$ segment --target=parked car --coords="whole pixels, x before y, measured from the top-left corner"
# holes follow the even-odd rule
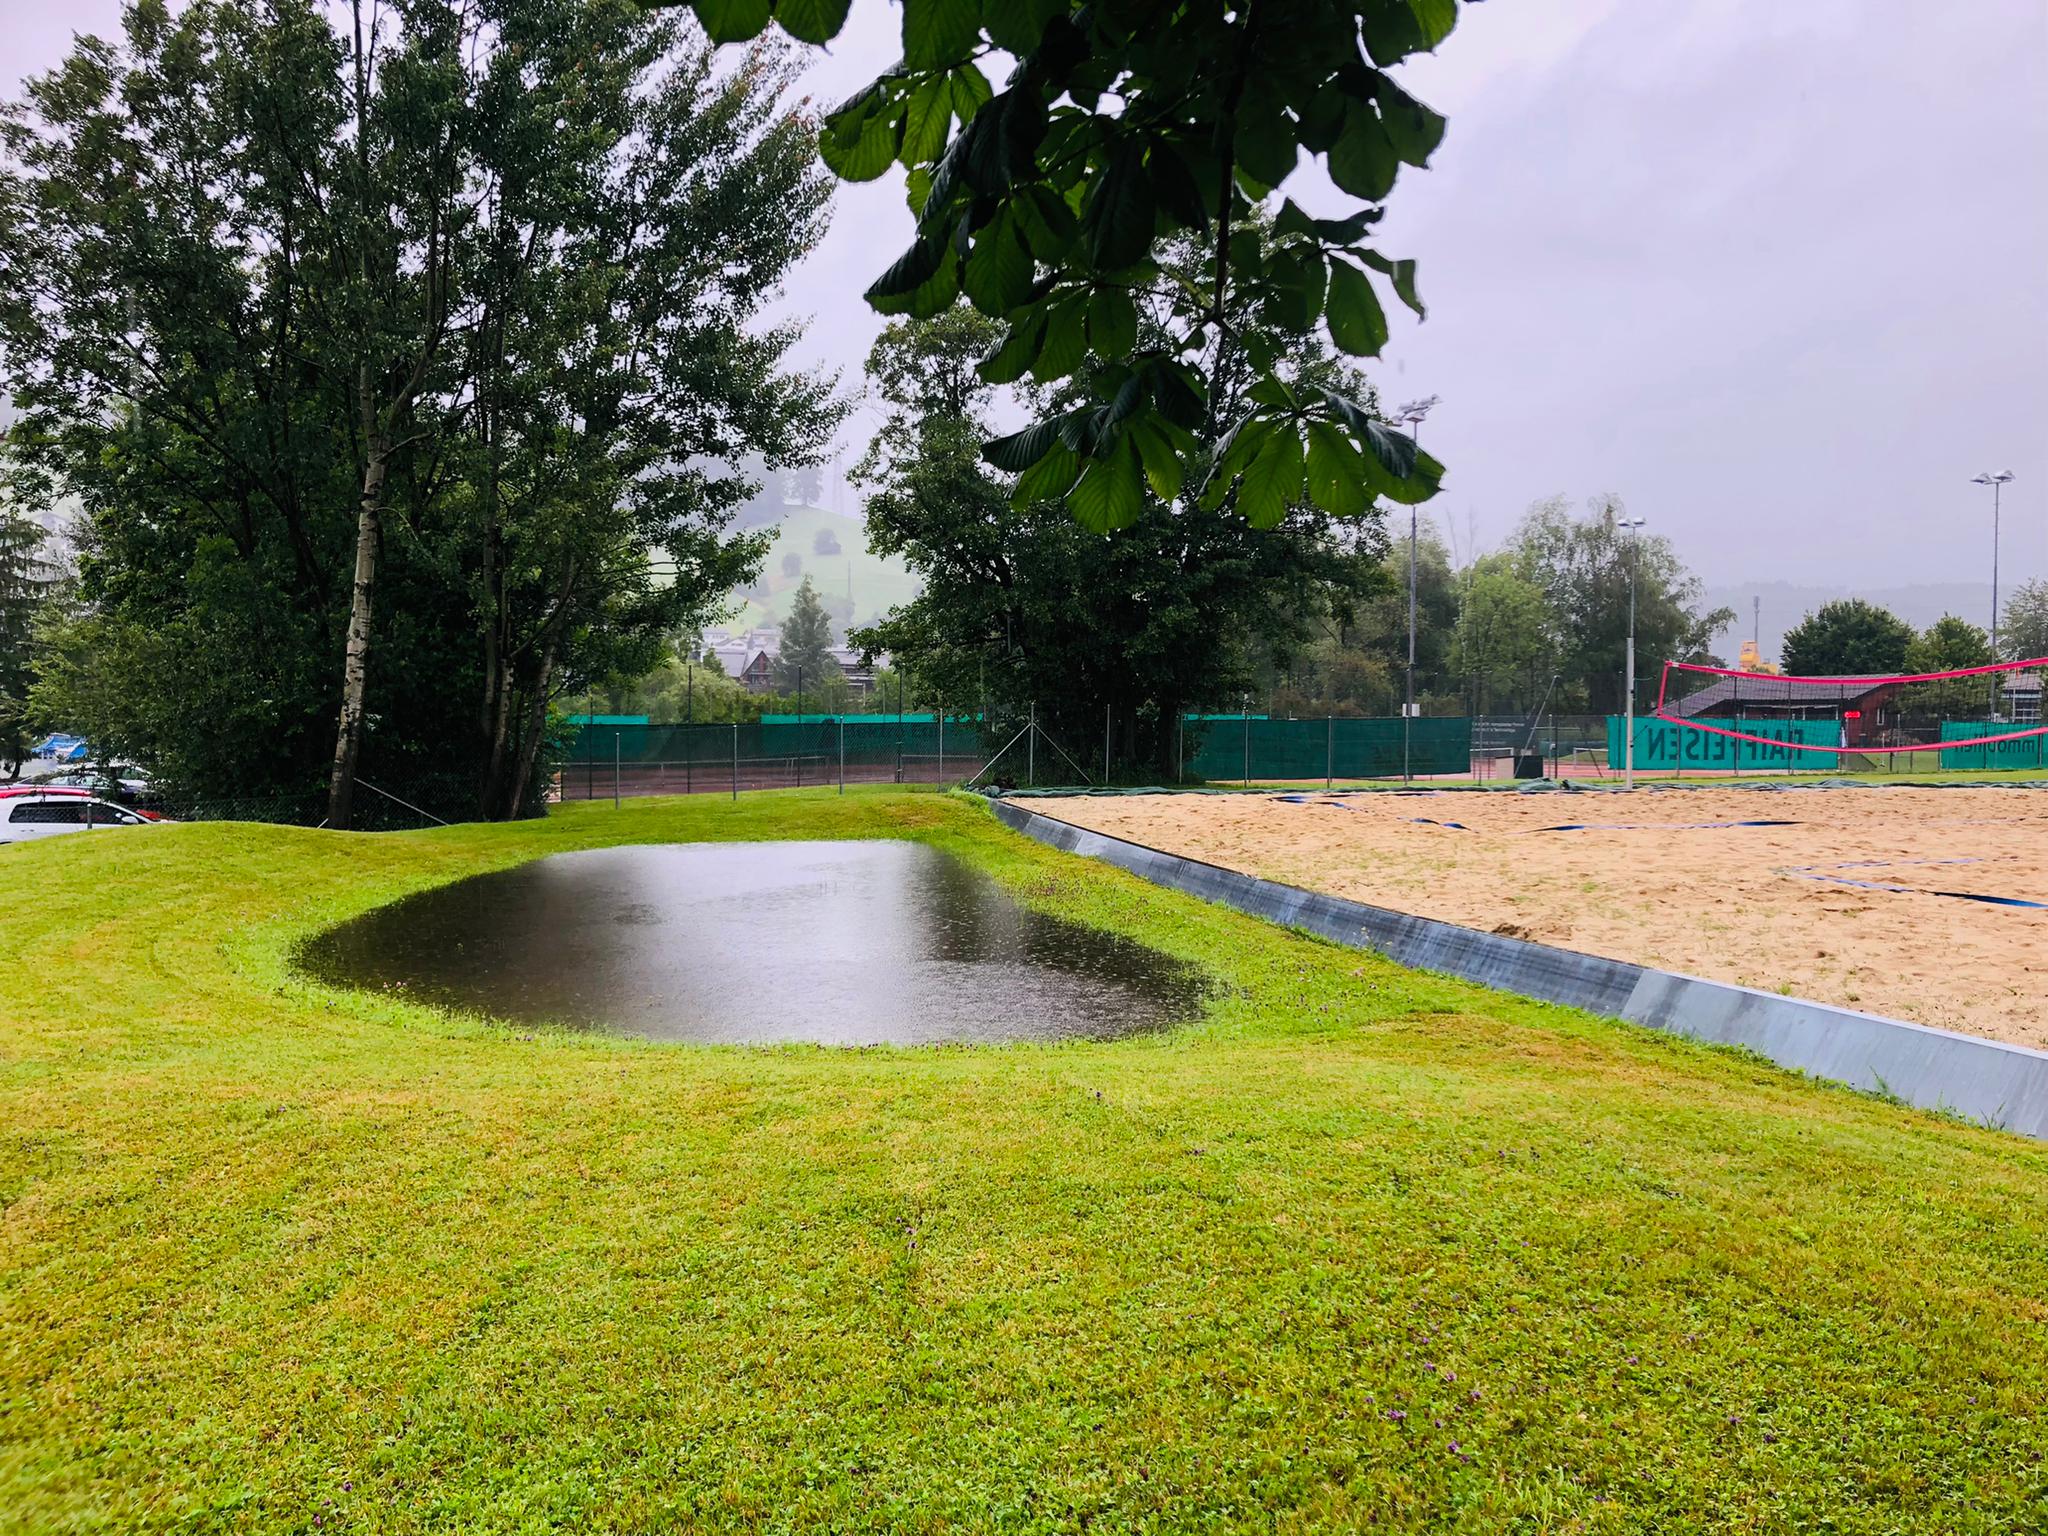
[[[35,786],[0,790],[0,843],[11,843],[73,832],[147,824],[159,818],[134,810],[80,789]]]
[[[138,770],[117,765],[98,767],[89,765],[59,774],[36,777],[29,782],[37,786],[81,789],[116,801],[131,808],[143,808],[151,791],[150,780]]]

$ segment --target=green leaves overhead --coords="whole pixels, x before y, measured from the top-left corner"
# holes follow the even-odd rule
[[[1148,255],[1154,235],[1154,199],[1142,145],[1127,137],[1118,143],[1088,197],[1082,219],[1082,230],[1092,264],[1098,271],[1111,271],[1132,265]]]
[[[903,63],[910,71],[944,69],[966,60],[979,39],[982,15],[981,0],[907,0],[903,7]],[[1007,0],[993,0],[998,6]]]
[[[902,61],[821,122],[819,153],[842,179],[873,180],[902,165],[917,226],[905,252],[866,291],[883,312],[929,316],[962,297],[1008,329],[979,371],[990,384],[1081,379],[1105,407],[1146,357],[1213,357],[1217,336],[1247,317],[1300,337],[1326,329],[1336,348],[1357,359],[1378,357],[1390,338],[1379,282],[1421,317],[1414,265],[1366,244],[1404,167],[1425,167],[1443,139],[1446,123],[1388,73],[1405,58],[1440,44],[1458,22],[1458,0],[1290,0],[1282,12],[1210,3],[1169,9],[1080,0],[901,0]],[[1228,478],[1248,516],[1273,517],[1276,498],[1314,494],[1318,506],[1364,509],[1373,494],[1427,495],[1414,465],[1397,472],[1344,412],[1318,411],[1325,432],[1308,434],[1305,415],[1258,407],[1291,424],[1268,439],[1271,456],[1233,466]],[[1060,448],[1078,459],[1032,479],[1031,494],[1062,481],[1104,527],[1126,514],[1126,491],[1172,495],[1181,461],[1164,426],[1194,431],[1211,415],[1208,378],[1187,370],[1147,383],[1142,404],[1098,445]],[[844,27],[847,0],[691,0],[701,21],[721,41],[754,37],[773,19],[792,37],[816,44]],[[1260,202],[1295,172],[1304,156],[1322,155],[1335,186],[1368,205],[1339,218],[1312,218],[1290,201],[1256,230]],[[1161,279],[1161,252],[1190,240],[1208,253],[1210,274]],[[1255,371],[1274,378],[1295,365],[1289,345],[1264,340],[1245,353]],[[993,86],[981,67],[1007,56],[1015,65]],[[1338,452],[1331,434],[1351,442],[1351,458]],[[1049,444],[1019,474],[1052,456]]]
[[[802,42],[820,44],[830,41],[845,23],[850,9],[850,0],[780,0],[775,9],[775,18],[791,36]]]
[[[1332,339],[1342,350],[1355,356],[1376,357],[1389,337],[1385,315],[1366,275],[1347,261],[1338,258],[1329,265],[1328,322]]]
[[[1067,495],[1068,507],[1079,524],[1092,532],[1106,533],[1135,523],[1144,506],[1140,464],[1135,449],[1127,443],[1119,445],[1108,457],[1093,459]]]
[[[759,35],[767,26],[771,12],[771,0],[695,0],[694,8],[700,22],[713,41],[723,43],[746,41]],[[799,5],[799,10],[817,10],[816,4],[807,7]],[[800,16],[800,23],[811,21],[812,17]],[[844,7],[841,7],[840,23],[844,21]]]
[[[973,246],[964,271],[962,285],[970,301],[986,315],[1001,317],[1026,302],[1032,290],[1035,265],[1011,214],[1006,209]]]
[[[896,162],[903,138],[905,112],[901,100],[892,100],[885,81],[875,82],[828,116],[820,132],[820,153],[827,166],[843,180],[858,182],[878,179]]]
[[[1258,448],[1245,469],[1238,487],[1237,509],[1254,528],[1272,528],[1284,519],[1289,509],[1301,500],[1305,470],[1303,445],[1299,434],[1289,426],[1268,431],[1261,436]]]

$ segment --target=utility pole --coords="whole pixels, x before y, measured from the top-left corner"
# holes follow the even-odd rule
[[[1630,544],[1628,563],[1629,600],[1626,660],[1625,759],[1625,789],[1634,788],[1636,663],[1636,570],[1639,553],[1640,530],[1646,519],[1637,517],[1617,519],[1617,526],[1629,530]]]
[[[1411,504],[1411,524],[1408,554],[1408,619],[1403,741],[1403,787],[1412,783],[1411,749],[1412,721],[1416,713],[1415,674],[1417,642],[1417,559],[1419,520],[1419,504]],[[1411,440],[1419,456],[1419,424],[1440,401],[1440,397],[1433,395],[1406,404],[1398,408],[1396,420],[1411,427]]]
[[[2002,486],[2016,477],[2009,470],[1995,474],[1987,472],[1974,477],[1972,483],[1991,486],[1994,498],[1994,521],[1990,642],[1994,662],[1999,660],[1999,603],[2000,503]],[[1993,672],[1991,690],[1991,719],[1997,720],[2000,688],[1997,674]]]

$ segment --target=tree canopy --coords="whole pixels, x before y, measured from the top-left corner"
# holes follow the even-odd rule
[[[767,474],[813,459],[837,416],[825,382],[785,366],[794,328],[762,321],[762,309],[821,232],[829,182],[815,162],[811,124],[785,103],[791,65],[766,44],[729,68],[681,17],[588,0],[412,0],[400,5],[138,0],[118,42],[87,38],[0,120],[0,378],[23,411],[12,439],[42,495],[75,489],[86,501],[81,588],[90,608],[41,683],[48,705],[177,788],[302,797],[327,777],[329,820],[347,824],[356,773],[435,792],[437,806],[503,817],[536,804],[555,698],[596,678],[644,672],[729,589],[756,573],[767,542],[730,526],[759,483],[733,467],[752,454]]]
[[[2048,579],[2037,578],[2022,584],[2011,592],[2003,607],[1999,639],[2002,658],[2009,660],[2031,660],[2048,656]]]
[[[835,638],[831,620],[808,574],[793,594],[790,613],[780,625],[780,642],[772,673],[775,687],[784,694],[807,696],[814,703],[840,700],[846,691],[844,675],[831,650]]]
[[[1732,610],[1702,611],[1700,582],[1685,567],[1669,539],[1624,528],[1625,509],[1619,497],[1610,494],[1592,499],[1583,517],[1575,517],[1562,497],[1537,503],[1525,516],[1509,545],[1515,570],[1525,584],[1545,594],[1558,668],[1580,706],[1595,713],[1620,713],[1624,702],[1631,587],[1634,595],[1638,687],[1651,688],[1664,661],[1711,662],[1712,635],[1735,618]]]
[[[867,486],[870,541],[877,553],[902,554],[925,581],[920,597],[854,637],[912,670],[923,699],[1015,720],[1035,705],[1037,718],[1091,759],[1108,723],[1115,764],[1154,775],[1172,770],[1176,724],[1184,710],[1236,702],[1259,655],[1308,643],[1322,621],[1353,619],[1360,601],[1383,588],[1381,519],[1369,503],[1335,515],[1298,490],[1277,521],[1253,523],[1177,482],[1143,483],[1139,514],[1113,539],[1090,531],[1065,512],[1050,492],[1023,492],[981,460],[977,447],[987,431],[990,387],[974,365],[999,332],[996,321],[961,307],[932,318],[892,323],[873,349],[868,374],[888,413],[856,476]],[[1331,385],[1367,393],[1333,358],[1305,345],[1282,365],[1293,389]],[[1232,347],[1215,373],[1223,399],[1258,386],[1258,370]],[[1198,276],[1207,252],[1185,242],[1168,258],[1184,276]],[[1044,387],[1037,403],[1054,410],[1088,384],[1064,380]],[[1271,337],[1261,316],[1237,314],[1240,336]]]
[[[1908,671],[1908,655],[1917,638],[1911,626],[1883,607],[1855,598],[1832,601],[1805,617],[1785,635],[1782,651],[1785,673],[1798,676],[1893,675]]]
[[[908,249],[866,289],[880,311],[928,320],[962,296],[999,326],[977,366],[989,383],[1075,381],[1029,429],[988,444],[990,463],[1012,475],[1019,503],[1063,498],[1082,525],[1097,531],[1135,524],[1151,493],[1171,499],[1187,481],[1258,526],[1277,526],[1304,496],[1334,517],[1352,516],[1375,496],[1415,503],[1436,493],[1442,467],[1355,395],[1324,385],[1296,389],[1279,365],[1296,338],[1321,330],[1347,355],[1375,358],[1389,338],[1383,293],[1422,315],[1414,262],[1385,255],[1369,239],[1403,168],[1427,166],[1446,124],[1388,73],[1404,59],[1442,43],[1459,19],[1457,0],[1212,0],[1171,9],[1092,0],[902,0],[903,59],[825,118],[818,141],[824,161],[843,179],[867,182],[903,165],[916,232]],[[691,0],[710,36],[726,43],[754,38],[773,22],[804,43],[828,43],[846,22],[849,0]],[[1249,228],[1247,218],[1308,156],[1321,158],[1334,184],[1363,205],[1345,218],[1315,218],[1287,199],[1267,227]],[[1256,377],[1228,411],[1216,388],[1217,365],[1235,349]],[[1184,240],[1203,241],[1210,257],[1201,283],[1176,278],[1164,255]],[[1230,334],[1234,312],[1259,314],[1267,332],[1255,340]],[[1004,57],[1013,65],[999,88],[982,68]]]
[[[11,502],[0,498],[0,765],[12,776],[29,751],[29,697],[36,646],[45,625],[55,616],[67,572],[52,550],[52,538],[42,525],[23,515]]]

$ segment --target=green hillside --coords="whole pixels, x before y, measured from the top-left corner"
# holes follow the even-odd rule
[[[755,589],[743,595],[743,608],[732,623],[735,629],[779,621],[788,614],[790,596],[807,573],[834,612],[835,627],[844,632],[844,606],[851,595],[852,624],[868,624],[918,594],[919,582],[899,559],[877,557],[868,551],[862,522],[817,507],[789,508]],[[821,535],[837,545],[838,553],[819,553]]]

